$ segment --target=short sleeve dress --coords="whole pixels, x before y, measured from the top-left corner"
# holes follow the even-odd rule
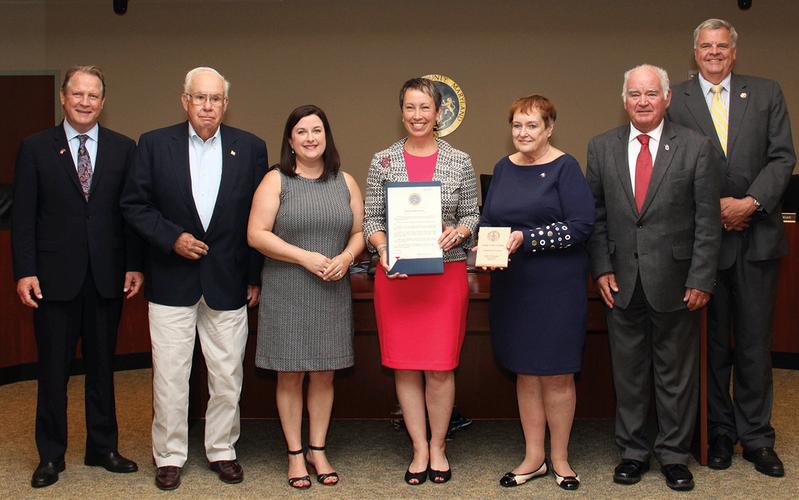
[[[495,167],[480,222],[481,226],[510,227],[523,233],[524,243],[511,258],[508,269],[492,272],[489,316],[493,346],[499,362],[512,372],[536,375],[550,375],[580,372],[586,325],[587,302],[588,256],[584,245],[593,230],[594,216],[594,199],[576,159],[569,155],[563,155],[549,163],[532,166],[518,166],[507,157],[500,160]]]
[[[281,371],[316,371],[342,369],[354,364],[351,286],[348,275],[337,281],[323,281],[299,265],[273,259],[266,257],[264,261],[255,363],[257,367]],[[342,173],[323,181],[296,176],[289,177],[281,173],[280,204],[272,231],[283,240],[295,246],[331,257],[341,253],[348,243],[353,221],[349,191]]]

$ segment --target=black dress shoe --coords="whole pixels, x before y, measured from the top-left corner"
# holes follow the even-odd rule
[[[731,466],[734,444],[731,438],[724,434],[721,434],[712,440],[708,453],[708,467],[719,470],[726,469]]]
[[[624,459],[615,469],[613,479],[615,483],[628,485],[638,483],[641,479],[642,474],[649,470],[649,463],[630,459]]]
[[[693,477],[687,466],[683,464],[668,464],[662,466],[661,471],[665,477],[667,486],[673,490],[682,491],[692,490],[694,487]]]
[[[753,462],[757,471],[763,474],[774,477],[780,477],[784,476],[784,469],[783,464],[772,447],[764,447],[743,452],[743,456],[746,460]]]
[[[118,473],[128,473],[135,472],[139,469],[136,463],[122,456],[115,451],[111,451],[104,453],[98,453],[86,454],[84,462],[86,466],[100,466],[111,472]]]
[[[51,485],[58,481],[58,473],[65,471],[65,464],[63,460],[53,462],[43,462],[38,465],[33,474],[31,481],[31,486],[34,488],[39,488]]]

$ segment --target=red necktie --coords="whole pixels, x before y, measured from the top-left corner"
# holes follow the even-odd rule
[[[641,148],[636,161],[635,180],[635,200],[639,214],[643,206],[651,176],[652,172],[652,157],[648,146],[650,138],[647,134],[642,134],[636,137],[641,144]]]

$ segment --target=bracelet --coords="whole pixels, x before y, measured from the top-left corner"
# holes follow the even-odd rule
[[[387,245],[386,244],[382,244],[377,247],[376,248],[377,253],[380,254],[381,252],[381,250],[385,250],[387,247]]]
[[[348,249],[344,249],[344,252],[346,252],[350,255],[351,259],[351,261],[350,265],[353,265],[355,261],[354,255]]]

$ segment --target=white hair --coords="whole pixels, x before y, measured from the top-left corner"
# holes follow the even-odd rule
[[[229,81],[221,74],[213,68],[209,67],[197,67],[187,72],[184,82],[184,93],[189,94],[191,90],[191,86],[192,80],[195,75],[199,73],[206,72],[211,73],[219,77],[223,81],[224,85],[224,96],[228,97],[230,85]]]
[[[713,30],[725,28],[730,32],[732,47],[736,47],[738,36],[737,32],[732,24],[725,20],[714,18],[710,18],[699,24],[695,29],[693,33],[693,48],[696,49],[699,36],[702,30],[708,29]]]
[[[636,71],[639,70],[647,69],[655,72],[659,79],[664,96],[668,96],[670,89],[670,84],[668,74],[663,68],[649,64],[642,64],[628,70],[624,74],[622,96],[623,102],[626,98],[628,81],[631,74]]]

